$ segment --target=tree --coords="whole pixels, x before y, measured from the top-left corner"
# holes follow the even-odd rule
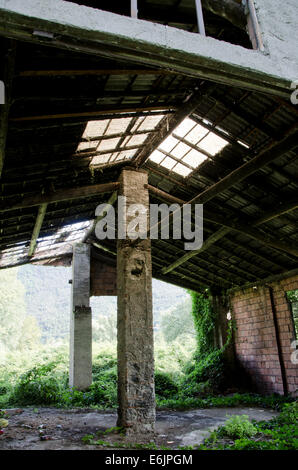
[[[24,287],[21,282],[17,278],[17,274],[18,270],[15,268],[0,271],[0,341],[3,347],[8,350],[12,350],[18,348],[19,343],[22,333],[22,327],[26,314],[26,310],[24,298],[25,292]]]
[[[169,310],[162,315],[161,324],[161,329],[164,336],[167,342],[171,342],[175,340],[178,336],[183,335],[188,335],[195,336],[194,324],[193,319],[191,313],[191,300],[187,298],[187,300],[173,308]]]
[[[24,351],[36,348],[40,343],[40,338],[41,334],[40,329],[36,320],[33,316],[26,316],[25,289],[22,283],[17,277],[18,269],[17,268],[0,271],[0,336],[1,350],[8,351],[20,350]]]
[[[21,335],[19,341],[19,348],[21,351],[25,351],[37,349],[40,345],[41,335],[41,331],[38,325],[36,318],[32,316],[26,316],[23,322]]]

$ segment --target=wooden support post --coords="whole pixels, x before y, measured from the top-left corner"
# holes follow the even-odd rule
[[[35,225],[32,236],[29,249],[28,254],[29,257],[33,256],[36,248],[37,242],[40,232],[45,216],[47,208],[47,203],[43,204],[39,207],[38,214],[36,220]]]
[[[76,243],[73,248],[73,260],[72,269],[73,273],[72,284],[72,299],[70,329],[70,358],[69,381],[69,386],[79,390],[85,390],[92,384],[92,319],[91,310],[89,302],[90,292],[90,246],[83,243]]]
[[[154,360],[153,347],[152,289],[151,239],[138,240],[137,245],[132,245],[132,240],[127,238],[122,240],[118,238],[117,255],[118,320],[117,325],[118,333],[118,426],[125,428],[127,434],[136,435],[142,435],[148,438],[152,437],[155,426]],[[126,197],[127,207],[132,204],[142,204],[149,211],[149,193],[145,186],[148,180],[147,172],[130,169],[123,169],[120,179],[121,185],[120,194]],[[128,224],[133,217],[127,217]]]
[[[15,72],[16,41],[10,40],[7,45],[6,56],[4,59],[2,56],[4,70],[3,71],[4,94],[5,102],[4,104],[0,104],[0,179],[1,177],[4,163],[5,155],[6,142],[8,130],[8,123],[9,111],[11,106],[12,96],[12,85]]]

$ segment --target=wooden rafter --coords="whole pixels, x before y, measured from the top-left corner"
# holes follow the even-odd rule
[[[65,201],[95,196],[99,194],[112,192],[119,188],[119,182],[112,182],[110,183],[86,186],[82,187],[59,190],[51,194],[45,195],[39,195],[25,198],[18,203],[10,206],[6,205],[0,208],[0,213],[7,211],[21,209],[36,206],[43,204],[48,204]]]
[[[31,257],[33,256],[37,245],[37,240],[39,237],[40,232],[46,213],[47,208],[47,204],[45,203],[39,206],[38,214],[36,220],[31,240],[30,245],[28,252],[28,256]]]
[[[200,253],[207,250],[212,245],[225,236],[233,230],[236,230],[253,238],[261,242],[288,253],[298,256],[298,250],[273,238],[255,230],[251,230],[251,226],[258,226],[284,214],[296,209],[298,203],[298,199],[296,198],[281,205],[274,210],[265,213],[254,221],[252,221],[250,225],[245,225],[239,221],[230,221],[218,214],[212,216],[204,214],[204,218],[214,223],[220,224],[224,226],[208,238],[200,249],[191,251],[178,259],[173,263],[162,270],[164,275]],[[148,185],[149,191],[159,197],[171,203],[186,204],[187,202],[179,198],[178,198],[150,185]]]
[[[192,205],[197,204],[204,204],[236,184],[242,181],[282,155],[292,150],[297,145],[298,137],[298,133],[293,131],[280,142],[276,144],[272,143],[250,160],[227,175],[187,202],[187,203]],[[168,219],[172,219],[174,212],[165,218]],[[158,224],[159,227],[162,222],[161,220]],[[297,128],[295,124],[294,129]]]
[[[270,146],[263,150],[253,158],[241,166],[239,167],[195,197],[188,203],[192,204],[203,204],[217,196],[224,191],[237,184],[278,158],[291,150],[298,145],[298,132],[294,132],[275,145],[273,142]]]
[[[115,75],[170,75],[174,73],[174,72],[170,70],[160,69],[134,69],[124,68],[122,69],[90,69],[92,70],[85,69],[77,70],[79,69],[69,70],[64,69],[58,70],[28,70],[20,71],[18,75],[21,77],[57,77],[64,76],[68,77],[77,76],[82,76]]]
[[[209,221],[220,225],[232,230],[240,233],[256,240],[260,242],[265,245],[270,246],[280,251],[282,251],[298,258],[298,248],[294,245],[289,242],[285,243],[275,238],[269,234],[263,232],[255,228],[256,226],[261,224],[261,219],[258,220],[258,224],[253,221],[249,223],[245,223],[240,220],[242,219],[235,219],[231,220],[217,213],[211,213],[208,211],[204,211],[204,218]],[[265,219],[267,218],[265,213]]]
[[[37,121],[43,120],[58,119],[74,118],[81,117],[87,117],[93,118],[97,116],[104,115],[111,115],[114,119],[114,113],[133,113],[142,111],[169,110],[175,110],[176,106],[172,105],[164,104],[153,106],[137,106],[137,105],[132,108],[122,107],[110,107],[106,109],[100,109],[96,111],[91,111],[67,113],[40,115],[23,116],[19,117],[14,117],[9,120],[12,122]]]

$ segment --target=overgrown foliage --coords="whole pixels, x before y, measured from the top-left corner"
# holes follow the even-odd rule
[[[282,410],[279,416],[269,421],[255,421],[249,422],[248,417],[240,416],[234,416],[227,421],[224,426],[219,427],[217,430],[212,432],[202,445],[195,447],[200,450],[298,450],[298,403],[296,401],[292,403],[287,403],[282,406]]]
[[[229,418],[224,425],[221,430],[221,434],[223,437],[234,438],[234,439],[239,438],[239,439],[244,438],[249,438],[254,436],[258,432],[256,427],[249,421],[248,415],[234,415]]]
[[[205,396],[209,394],[216,394],[224,389],[225,371],[224,350],[227,345],[220,349],[215,348],[214,343],[214,332],[216,317],[215,311],[213,311],[210,293],[207,289],[200,293],[190,292],[192,303],[192,308],[191,312],[193,317],[196,333],[196,349],[193,355],[192,360],[185,364],[184,371],[184,378],[181,384],[183,391],[184,397],[192,397]]]
[[[210,295],[207,289],[201,293],[190,291],[192,302],[192,307],[191,311],[194,321],[195,331],[196,329],[197,344],[196,353],[198,357],[205,358],[208,354],[213,352],[214,347],[213,340],[213,334],[215,323],[215,314],[212,309]]]

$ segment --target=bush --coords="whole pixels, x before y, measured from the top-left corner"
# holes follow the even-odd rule
[[[53,372],[56,366],[55,362],[49,364],[35,367],[30,370],[20,377],[13,392],[12,401],[20,405],[33,405],[39,404],[50,405],[55,404],[59,401],[61,389],[59,378],[54,376]]]
[[[93,362],[92,371],[94,379],[95,379],[99,376],[100,377],[103,372],[104,371],[108,371],[106,370],[112,369],[116,370],[117,364],[117,357],[110,354],[101,354],[96,357]]]
[[[239,439],[251,437],[255,435],[258,431],[256,427],[250,422],[247,415],[233,415],[226,421],[225,425],[220,428],[220,435],[225,436],[230,438]]]
[[[6,386],[2,385],[0,385],[0,396],[7,394],[8,390],[8,388]]]
[[[162,372],[156,372],[155,375],[155,387],[156,395],[157,395],[161,398],[170,398],[174,396],[179,393],[178,392],[179,390],[177,385],[174,381],[170,374],[169,374]]]
[[[194,361],[186,366],[185,371],[185,377],[181,384],[185,396],[198,396],[218,392],[221,388],[224,381],[224,364],[222,352],[219,350],[215,350],[202,359],[195,355]]]
[[[296,401],[297,402],[289,403],[284,405],[280,414],[276,419],[277,423],[281,425],[287,424],[288,425],[293,424],[297,424],[298,420],[298,402]]]

